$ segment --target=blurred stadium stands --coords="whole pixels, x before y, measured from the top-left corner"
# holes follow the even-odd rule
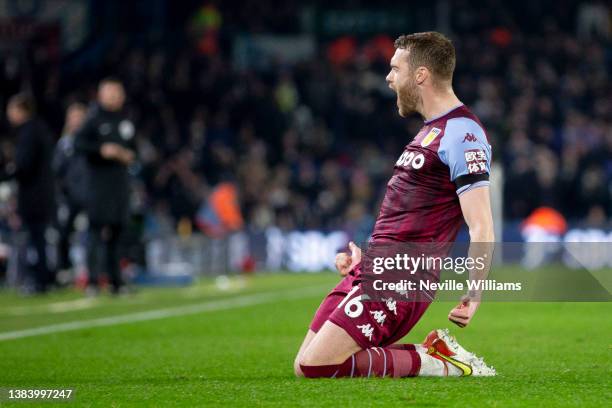
[[[436,29],[452,36],[459,57],[454,81],[456,93],[483,121],[493,147],[494,160],[503,172],[503,218],[509,225],[521,221],[541,206],[555,208],[571,223],[609,230],[612,205],[612,27],[609,1],[465,1],[379,2],[374,10],[367,1],[242,1],[86,1],[46,0],[27,2],[0,0],[0,106],[4,109],[8,96],[22,90],[35,94],[41,115],[60,137],[66,107],[71,101],[91,101],[98,80],[112,74],[124,80],[129,96],[128,113],[136,124],[140,163],[134,167],[133,211],[140,216],[145,237],[185,236],[198,227],[206,233],[218,236],[239,228],[255,235],[267,231],[317,230],[342,231],[361,242],[369,235],[386,182],[400,151],[421,126],[421,118],[401,119],[396,112],[395,97],[384,82],[395,37],[402,33]],[[209,199],[222,182],[236,185],[241,216],[223,229],[225,211]],[[7,242],[14,228],[10,221],[14,207],[9,188],[0,188],[2,229]],[[5,119],[0,119],[1,153],[10,157],[11,136]],[[239,267],[250,268],[248,258]]]

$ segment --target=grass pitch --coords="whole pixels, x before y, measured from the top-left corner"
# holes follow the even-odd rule
[[[529,406],[607,406],[612,400],[612,303],[492,303],[483,305],[470,327],[463,329],[451,327],[446,316],[453,303],[434,303],[405,341],[419,343],[432,328],[449,327],[464,347],[483,356],[500,374],[494,378],[435,378],[311,380],[294,378],[292,370],[293,359],[313,314],[321,299],[339,278],[331,274],[261,275],[242,281],[233,279],[220,285],[209,279],[189,288],[167,289],[143,289],[130,297],[114,299],[104,296],[91,300],[72,290],[39,298],[21,298],[9,292],[0,293],[0,406],[56,405],[53,401],[7,402],[7,389],[71,388],[76,391],[67,406],[258,406],[416,406],[421,407],[468,406],[520,407]],[[46,334],[26,330],[45,327]]]

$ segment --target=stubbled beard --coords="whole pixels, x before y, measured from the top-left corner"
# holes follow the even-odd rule
[[[416,112],[419,99],[418,95],[415,91],[405,88],[397,93],[398,100],[399,104],[399,113],[401,117],[405,117],[411,113]]]

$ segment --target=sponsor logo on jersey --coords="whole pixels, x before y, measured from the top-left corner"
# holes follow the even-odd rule
[[[469,175],[470,174],[478,174],[487,172],[486,161],[487,161],[486,156],[483,150],[479,149],[471,149],[465,151],[464,154]]]
[[[415,154],[415,151],[404,151],[395,164],[398,166],[403,166],[405,167],[410,166],[416,170],[420,169],[424,165],[425,161],[425,156],[421,153]]]
[[[420,146],[425,147],[429,145],[430,145],[441,132],[441,129],[433,127],[429,132],[423,139]]]
[[[470,133],[466,133],[466,134],[462,142],[463,143],[467,142],[465,141],[471,142],[475,142],[478,140],[474,134]]]

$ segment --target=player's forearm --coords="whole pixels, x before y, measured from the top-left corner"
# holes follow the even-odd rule
[[[475,267],[469,270],[469,278],[473,281],[483,280],[487,278],[489,273],[493,254],[494,244],[494,232],[492,222],[481,226],[476,226],[470,229],[470,245],[468,257],[473,260]],[[481,294],[481,290],[472,290],[467,294],[471,299],[480,300]]]
[[[494,230],[492,220],[487,220],[487,222],[480,223],[480,224],[469,227],[469,231],[470,239],[471,243],[489,243],[494,242]]]

